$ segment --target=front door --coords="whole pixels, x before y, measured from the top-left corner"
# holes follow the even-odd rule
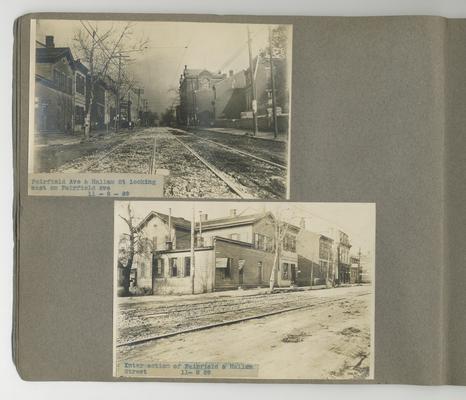
[[[258,283],[260,286],[262,283],[262,270],[263,268],[262,261],[259,261],[258,263],[258,267],[257,271],[258,275],[257,277]]]
[[[290,269],[291,267],[291,284],[294,284],[296,281],[296,266],[295,264],[291,264]]]

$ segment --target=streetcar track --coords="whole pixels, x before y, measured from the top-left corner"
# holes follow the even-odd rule
[[[251,190],[249,185],[256,187],[259,192],[261,191],[282,198],[284,194],[280,191],[274,190],[270,184],[265,186],[263,180],[258,181],[256,176],[257,172],[245,171],[236,169],[230,165],[230,173],[221,171],[192,147],[202,142],[219,147],[224,152],[234,155],[239,158],[247,159],[246,164],[249,162],[250,154],[245,152],[239,152],[227,146],[226,147],[216,142],[207,140],[200,138],[190,133],[186,132],[185,138],[195,140],[189,144],[173,133],[181,131],[171,131],[174,138],[184,146],[198,158],[202,162],[218,176],[233,190],[241,197],[251,199],[258,198],[249,193],[248,189]],[[283,171],[283,166],[278,167],[272,164],[267,160],[262,160],[258,161],[264,163],[263,170],[264,177],[270,176],[271,171],[266,171],[271,168],[280,168],[280,171]],[[246,180],[248,185],[244,185],[237,180]],[[222,157],[219,156],[217,160],[222,161]],[[254,166],[258,169],[258,163]]]
[[[239,196],[244,199],[255,199],[256,197],[252,195],[239,184],[235,182],[225,173],[221,171],[206,160],[201,156],[190,146],[185,143],[180,139],[173,134],[174,139],[177,141],[189,151],[200,161],[212,172],[226,184],[233,192]]]
[[[282,169],[286,171],[288,169],[285,165],[274,162],[263,158],[252,154],[242,150],[231,147],[222,143],[220,143],[210,139],[204,138],[197,136],[193,133],[188,131],[181,131],[183,132],[194,137],[198,140],[203,141],[217,145],[226,149],[232,152],[240,154],[247,157],[250,157],[257,160],[271,165]]]
[[[243,316],[245,317],[224,321],[226,320],[199,326],[192,326],[188,328],[176,331],[168,332],[163,334],[147,336],[137,339],[116,344],[116,347],[125,347],[137,345],[152,341],[175,336],[182,334],[224,326],[230,325],[250,320],[263,318],[275,315],[307,308],[311,308],[325,304],[328,304],[346,300],[348,297],[338,297],[340,298],[319,301],[309,304],[300,305],[283,309],[275,310],[253,315]],[[235,310],[227,310],[229,311],[213,313],[211,314],[235,313]],[[354,295],[354,297],[359,297],[368,295],[371,293],[367,292]],[[306,301],[310,299],[302,299],[301,302]],[[197,318],[198,320],[203,318]],[[205,315],[204,313],[201,317]],[[254,307],[249,308],[253,309]]]

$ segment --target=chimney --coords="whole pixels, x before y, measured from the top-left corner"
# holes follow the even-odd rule
[[[301,229],[305,229],[306,227],[306,223],[305,218],[302,217],[300,220],[300,221],[299,225]]]
[[[45,43],[47,48],[53,48],[55,47],[54,40],[54,36],[48,35],[46,36],[45,37]]]
[[[204,213],[200,215],[200,218],[201,222],[206,222],[208,219],[208,214]]]
[[[236,217],[237,214],[237,210],[235,209],[230,209],[229,216],[232,217]]]
[[[234,73],[234,71],[233,70],[229,70],[229,77],[232,77]]]

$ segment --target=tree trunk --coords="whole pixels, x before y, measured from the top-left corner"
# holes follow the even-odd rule
[[[130,294],[129,290],[130,284],[130,276],[131,268],[127,269],[126,267],[122,269],[123,277],[123,283],[122,281],[123,287],[123,295],[124,297],[128,297]]]

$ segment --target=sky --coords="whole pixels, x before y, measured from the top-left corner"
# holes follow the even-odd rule
[[[200,201],[196,202],[188,201],[175,201],[144,201],[130,202],[138,223],[152,211],[157,211],[168,214],[170,207],[172,216],[181,217],[191,221],[194,207],[196,220],[199,220],[199,212],[206,213],[210,219],[228,216],[230,209],[236,209],[238,214],[246,215],[266,211],[279,212],[284,220],[298,226],[302,216],[305,220],[307,230],[326,235],[334,238],[338,230],[342,230],[349,235],[353,253],[356,254],[360,248],[363,253],[371,252],[374,256],[375,242],[375,203],[309,203],[287,202],[230,202]],[[126,232],[126,225],[118,215],[127,216],[127,201],[115,201],[115,231],[117,238],[121,232]]]
[[[133,22],[132,35],[126,46],[130,47],[130,41],[137,41],[143,39],[148,39],[148,48],[141,53],[130,53],[133,61],[129,67],[136,79],[144,89],[144,97],[148,99],[150,109],[159,113],[172,104],[173,92],[169,92],[170,88],[176,88],[179,84],[179,78],[186,64],[188,68],[205,69],[215,72],[221,71],[226,74],[230,70],[237,71],[248,67],[247,25],[234,23],[153,22]],[[72,47],[74,37],[76,32],[84,29],[80,21],[76,20],[37,20],[36,39],[45,42],[45,35],[54,35],[55,47]],[[268,42],[268,25],[260,24],[249,24],[252,41],[252,50],[253,56],[262,48],[266,47]],[[100,32],[104,32],[112,26],[116,32],[120,32],[127,23],[122,21],[85,21]],[[290,44],[291,42],[291,25],[290,27]]]

